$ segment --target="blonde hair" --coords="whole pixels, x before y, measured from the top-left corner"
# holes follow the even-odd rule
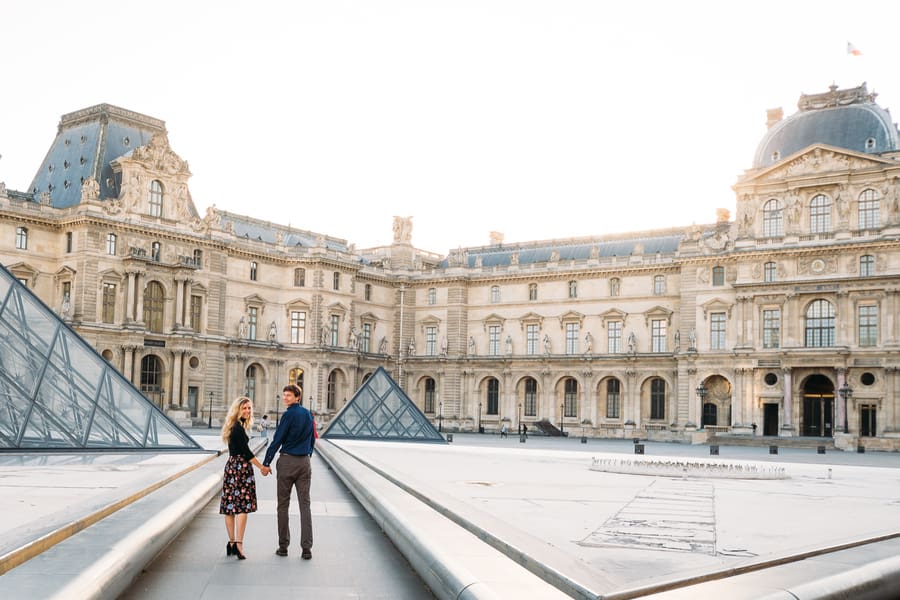
[[[253,420],[252,401],[250,398],[243,396],[235,399],[230,407],[226,417],[222,426],[221,437],[223,441],[228,442],[233,428],[239,422],[241,408],[246,404],[250,403],[251,410],[249,419],[243,423],[243,427],[247,430],[251,429]]]

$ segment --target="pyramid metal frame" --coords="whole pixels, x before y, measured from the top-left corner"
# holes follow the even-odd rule
[[[46,451],[168,451],[189,452],[205,450],[165,414],[10,272],[0,264],[0,452]]]
[[[351,399],[331,422],[322,437],[326,439],[360,439],[415,442],[446,443],[444,437],[433,425],[383,367],[379,367],[372,376],[368,378]]]

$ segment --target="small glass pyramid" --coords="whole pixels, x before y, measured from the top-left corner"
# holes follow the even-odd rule
[[[322,437],[328,439],[371,439],[404,441],[445,442],[444,438],[391,377],[384,368],[379,367],[375,372],[360,388],[339,414],[332,420]]]
[[[46,450],[203,450],[200,446],[139,391],[5,268],[0,265],[0,451]]]

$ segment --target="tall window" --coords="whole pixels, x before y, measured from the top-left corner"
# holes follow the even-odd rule
[[[489,343],[489,347],[488,354],[492,356],[500,355],[500,327],[497,325],[492,325],[488,327]]]
[[[858,324],[859,334],[859,346],[872,347],[877,345],[878,311],[876,305],[861,305],[859,308],[859,320]]]
[[[763,234],[765,238],[779,237],[783,237],[783,212],[781,202],[775,198],[766,202],[763,208]]]
[[[618,297],[620,294],[620,278],[611,278],[609,281],[610,297]]]
[[[337,386],[337,371],[330,371],[327,381],[326,401],[328,410],[335,410],[336,406]]]
[[[487,382],[487,415],[499,415],[499,381],[495,378],[490,378]]]
[[[147,284],[144,293],[144,311],[143,318],[145,325],[151,332],[158,333],[162,333],[163,329],[164,295],[164,291],[162,285],[156,281],[152,281]]]
[[[579,334],[579,323],[566,323],[565,326],[566,354],[577,354],[579,350],[579,342],[578,338]]]
[[[106,255],[115,255],[117,251],[117,235],[113,233],[108,233],[106,236]]]
[[[155,399],[158,404],[162,405],[162,365],[160,359],[154,355],[147,355],[141,359],[140,388],[143,393],[148,396]]]
[[[827,233],[831,231],[831,200],[822,194],[818,194],[811,200],[810,207],[810,233]]]
[[[710,348],[713,350],[723,350],[726,346],[726,313],[722,312],[715,312],[710,314]]]
[[[826,347],[834,345],[835,327],[835,316],[833,304],[825,300],[815,300],[809,306],[806,312],[805,335],[806,347]]]
[[[577,292],[577,288],[578,286],[577,281],[568,281],[568,297],[571,299],[577,298],[578,293]]]
[[[338,346],[339,340],[339,325],[340,319],[339,315],[334,314],[330,316],[331,324],[331,343],[330,345],[335,347]]]
[[[620,418],[620,381],[617,379],[608,379],[606,386],[607,406],[606,417],[612,419]]]
[[[425,351],[426,356],[432,356],[436,355],[437,341],[437,327],[430,326],[425,329],[426,346]]]
[[[777,278],[777,267],[775,262],[771,261],[764,263],[764,281],[768,283],[775,282]]]
[[[665,419],[666,391],[666,385],[664,380],[660,378],[655,378],[651,381],[650,414],[650,419]]]
[[[725,282],[725,270],[723,266],[717,266],[712,268],[712,286],[724,286]]]
[[[257,340],[258,316],[258,307],[248,307],[248,339],[253,340]]]
[[[202,297],[198,295],[191,295],[190,300],[190,327],[195,332],[200,332],[201,322]]]
[[[869,277],[874,275],[875,260],[874,256],[870,255],[864,255],[860,257],[860,277]]]
[[[258,273],[258,263],[255,261],[251,261],[249,267],[250,265],[250,281],[257,281]]]
[[[157,180],[153,180],[150,184],[149,203],[149,208],[150,216],[157,217],[162,217],[163,193],[163,188],[161,182]]]
[[[528,297],[529,301],[533,301],[537,300],[538,296],[538,287],[536,283],[531,283],[528,287]]]
[[[859,198],[858,211],[859,229],[875,229],[879,227],[880,223],[880,200],[876,191],[871,189],[867,189],[860,194]]]
[[[492,286],[490,291],[491,299],[491,303],[500,303],[500,286]]]
[[[364,300],[367,301],[371,301],[372,291],[372,285],[367,283],[364,287]]]
[[[192,255],[193,264],[197,269],[201,268],[202,264],[202,260],[203,254],[202,250],[198,249],[194,249]]]
[[[102,322],[107,323],[114,323],[115,319],[116,284],[111,283],[103,283],[102,308]]]
[[[427,294],[427,301],[428,305],[435,305],[436,303],[436,288],[429,288]]]
[[[524,414],[526,416],[536,416],[537,392],[537,381],[533,378],[528,377],[525,381]]]
[[[653,281],[653,291],[654,295],[664,295],[666,292],[666,283],[665,276],[661,275],[655,275]]]
[[[622,340],[623,322],[619,321],[612,321],[607,324],[608,328],[608,353],[613,354],[622,352]]]
[[[661,319],[651,321],[651,344],[652,352],[666,352],[667,348],[667,321]]]
[[[156,262],[161,262],[161,243],[157,241],[151,242],[151,259]]]
[[[370,352],[371,344],[372,323],[364,323],[362,326],[362,335],[360,339],[360,350],[366,353]]]
[[[565,380],[564,389],[564,417],[577,417],[577,406],[578,386],[577,381],[573,378],[569,378]]]
[[[255,396],[257,380],[257,367],[254,365],[249,365],[245,372],[245,396],[255,401]]]
[[[763,309],[763,348],[780,348],[780,321],[781,313],[780,309]]]
[[[301,344],[306,343],[306,311],[291,311],[290,340],[292,344]]]
[[[333,289],[335,290],[339,290],[340,288],[340,273],[338,272],[334,272],[333,275]]]
[[[294,268],[294,287],[305,287],[305,268]]]
[[[66,232],[66,253],[71,253],[73,250],[73,233],[71,232]]]
[[[538,354],[539,332],[537,324],[526,324],[526,355],[534,355]]]
[[[424,392],[424,413],[434,413],[435,385],[435,380],[429,377],[425,379]]]
[[[15,245],[16,249],[27,250],[28,242],[28,229],[25,227],[17,227],[16,230]]]

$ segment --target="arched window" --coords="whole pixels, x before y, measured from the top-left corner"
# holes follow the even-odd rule
[[[578,382],[573,378],[569,378],[565,380],[564,389],[564,417],[577,417],[577,412]]]
[[[199,249],[194,249],[192,254],[193,262],[193,266],[199,269],[202,265],[202,256],[203,252]]]
[[[491,286],[491,303],[500,303],[500,286]]]
[[[717,426],[717,406],[713,403],[704,403],[702,410],[702,426]]]
[[[725,268],[721,266],[715,266],[712,270],[712,282],[713,286],[724,286],[725,282]]]
[[[364,287],[364,300],[367,301],[371,301],[372,291],[372,285],[367,283]]]
[[[820,299],[812,302],[808,307],[806,312],[805,327],[805,347],[826,347],[834,345],[835,327],[835,314],[833,305],[826,300]]]
[[[141,360],[140,385],[141,392],[150,398],[154,400],[156,404],[162,407],[163,400],[162,373],[162,364],[159,358],[154,355],[146,355]]]
[[[333,275],[333,289],[335,290],[339,290],[340,288],[340,273],[338,272],[334,272]]]
[[[245,374],[245,396],[255,401],[255,394],[257,386],[257,368],[254,364],[247,367]]]
[[[537,381],[533,378],[529,377],[525,379],[524,386],[524,416],[536,416],[537,392]]]
[[[25,227],[17,227],[16,232],[15,245],[16,249],[26,250],[28,246],[28,229]]]
[[[295,268],[294,273],[294,287],[305,287],[305,268]]]
[[[878,193],[872,189],[867,189],[862,192],[859,197],[858,208],[858,213],[859,229],[877,229],[880,225],[880,201]]]
[[[146,328],[153,333],[163,333],[164,299],[164,291],[162,285],[156,281],[150,281],[147,285],[144,291],[144,300],[143,305],[144,311],[143,318]]]
[[[612,419],[616,419],[620,418],[620,399],[621,387],[619,379],[608,379],[606,387],[606,417]]]
[[[487,406],[487,415],[499,415],[499,381],[495,378],[490,378],[487,382],[487,396],[486,400]]]
[[[864,255],[860,257],[860,277],[869,277],[874,275],[875,269],[875,257],[872,255]]]
[[[768,238],[775,237],[783,237],[783,211],[781,202],[775,198],[767,201],[763,208],[763,236]]]
[[[664,275],[655,275],[653,281],[653,291],[654,295],[664,295],[666,292],[666,280]]]
[[[435,385],[435,380],[429,377],[425,379],[424,386],[424,413],[434,414]]]
[[[654,378],[651,382],[650,411],[650,419],[665,419],[666,397],[666,384],[664,380],[660,378]]]
[[[430,305],[435,305],[436,303],[436,288],[429,288],[427,292],[427,303]]]
[[[106,251],[107,255],[115,255],[117,251],[117,235],[114,233],[108,233],[106,237]]]
[[[336,405],[337,385],[337,371],[331,371],[327,380],[327,408],[330,410],[335,410]]]
[[[150,216],[157,217],[162,217],[163,197],[163,188],[161,182],[157,180],[153,180],[150,184],[149,201],[149,208]]]
[[[831,200],[823,194],[818,194],[812,198],[810,205],[810,233],[816,234],[819,233],[829,233],[831,230]]]
[[[528,297],[529,301],[533,301],[537,300],[538,296],[538,287],[536,283],[530,283],[528,289]]]
[[[775,282],[777,278],[777,267],[775,262],[769,262],[764,263],[764,281],[768,283],[771,282]]]
[[[620,282],[619,278],[610,278],[609,283],[610,297],[618,297],[620,293]]]
[[[578,285],[577,281],[568,281],[568,297],[571,299],[577,298],[578,292]]]
[[[161,243],[157,241],[151,242],[151,260],[157,262],[161,262]]]

